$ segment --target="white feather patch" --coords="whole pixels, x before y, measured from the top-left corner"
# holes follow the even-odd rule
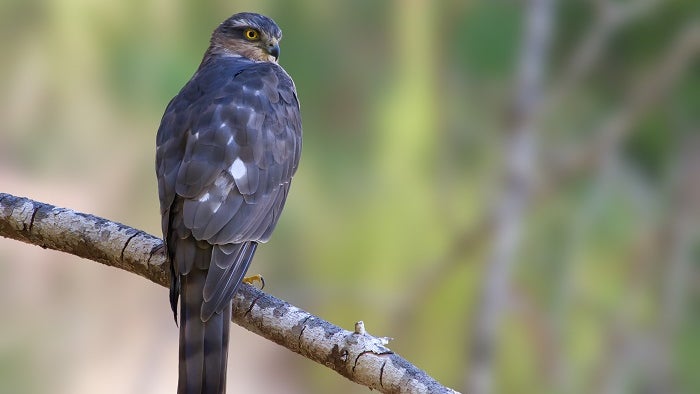
[[[235,180],[239,180],[246,176],[247,171],[245,165],[241,159],[237,157],[229,168],[229,172],[233,177]]]

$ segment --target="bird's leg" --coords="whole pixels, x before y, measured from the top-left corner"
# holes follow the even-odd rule
[[[250,285],[254,285],[258,281],[261,285],[261,289],[263,289],[265,285],[265,282],[263,276],[259,274],[256,274],[251,276],[243,278],[242,282],[246,283]]]

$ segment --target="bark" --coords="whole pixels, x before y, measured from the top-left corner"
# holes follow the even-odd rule
[[[284,301],[244,283],[234,298],[233,321],[246,329],[333,370],[352,381],[383,393],[455,393],[388,348],[388,338],[377,338],[367,333],[362,322],[356,323],[353,331],[345,330]],[[0,192],[0,236],[68,253],[137,274],[162,286],[169,286],[169,275],[162,240],[137,229],[102,218]]]

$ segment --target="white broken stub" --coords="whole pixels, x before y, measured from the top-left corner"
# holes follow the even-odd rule
[[[367,336],[371,337],[376,340],[378,341],[379,345],[387,345],[394,338],[388,337],[375,337],[367,333],[365,326],[363,321],[357,321],[354,326],[354,330],[353,334]]]

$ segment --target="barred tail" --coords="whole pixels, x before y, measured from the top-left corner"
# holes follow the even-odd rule
[[[214,394],[225,393],[228,345],[231,316],[231,302],[219,313],[215,313],[206,321],[201,320],[204,288],[207,271],[194,267],[187,275],[180,276],[180,316],[179,371],[178,394]]]

